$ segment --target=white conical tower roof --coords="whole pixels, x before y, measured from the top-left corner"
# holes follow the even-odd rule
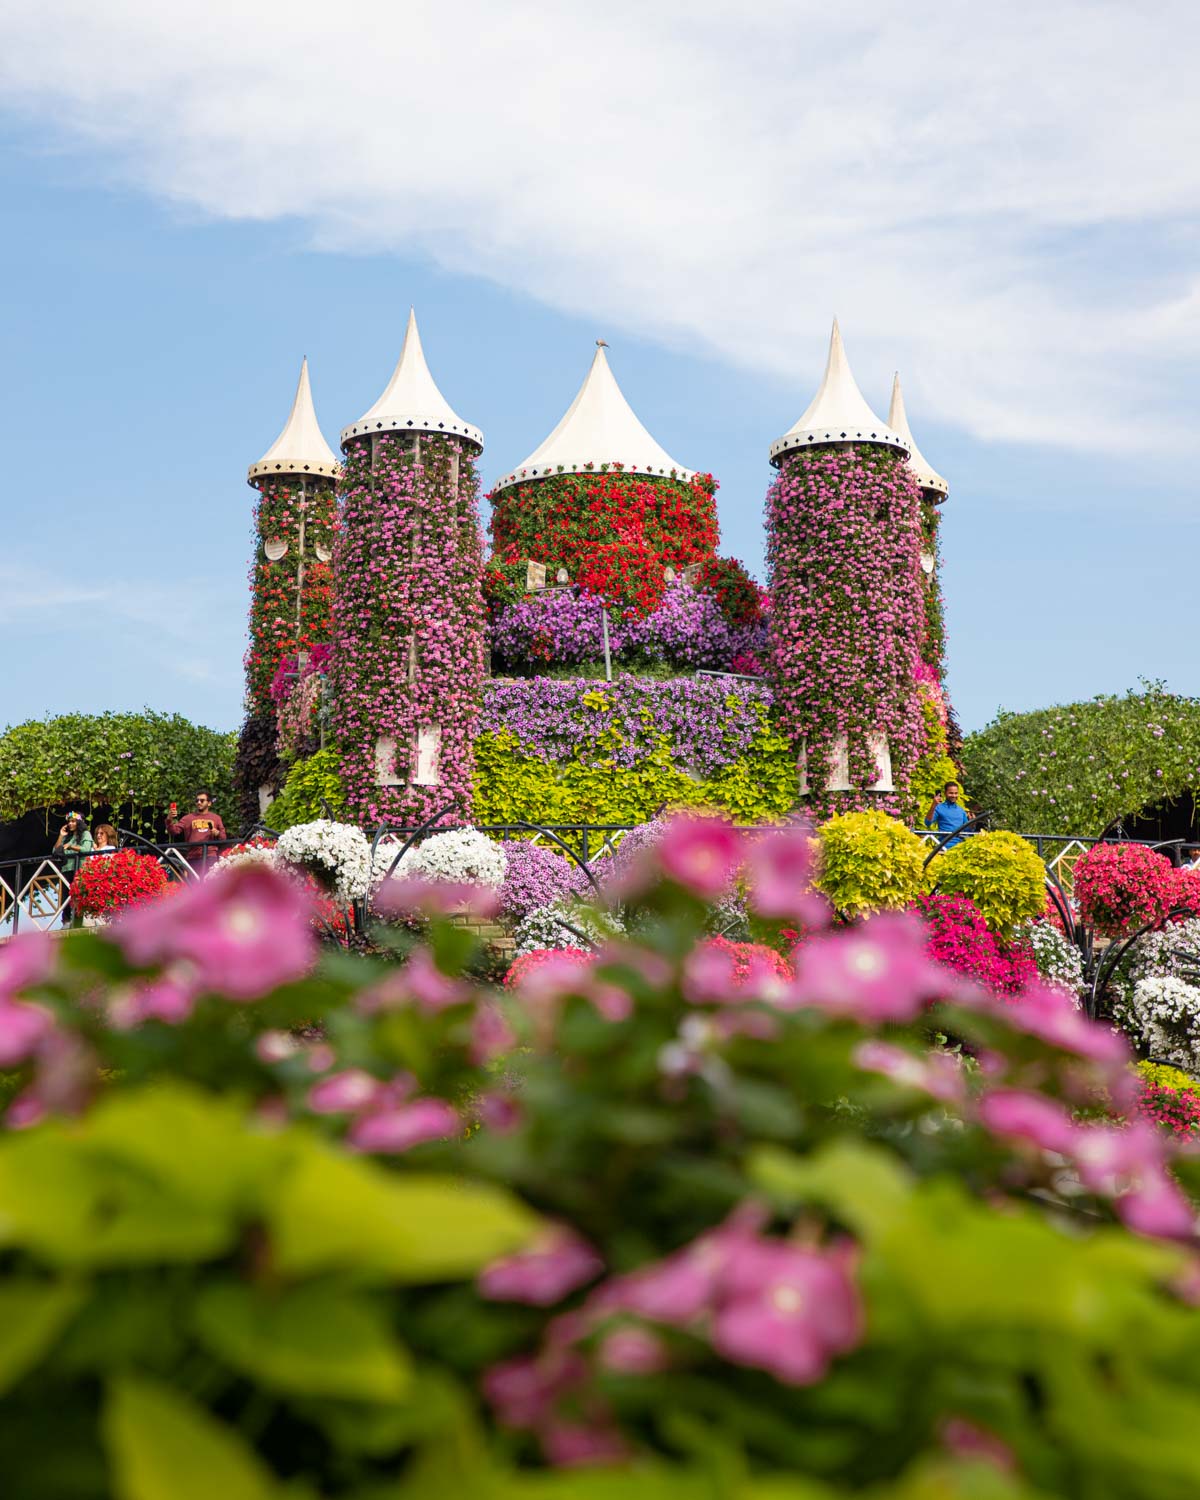
[[[770,459],[777,467],[785,454],[800,448],[839,443],[875,443],[908,451],[908,441],[873,414],[860,392],[847,360],[836,317],[833,322],[829,352],[823,379],[816,395],[801,417],[784,436],[770,446]]]
[[[599,341],[589,372],[571,406],[550,435],[517,469],[499,481],[496,490],[560,472],[598,471],[606,465],[620,464],[625,472],[670,476],[686,481],[694,474],[674,461],[649,434],[624,397],[608,365],[603,342]]]
[[[948,482],[933,469],[921,453],[912,437],[906,414],[898,371],[894,377],[888,421],[891,428],[905,440],[909,450],[909,464],[923,491],[931,492],[938,501],[948,496]]]
[[[322,435],[313,405],[306,357],[302,362],[297,390],[288,420],[279,436],[259,461],[248,469],[248,483],[265,477],[286,474],[336,477],[340,471],[338,461]]]
[[[348,440],[378,432],[399,431],[457,436],[482,451],[484,444],[482,432],[459,417],[444,398],[433,379],[424,356],[414,310],[410,311],[404,342],[399,359],[388,385],[378,400],[358,422],[342,431],[341,442],[344,451]]]

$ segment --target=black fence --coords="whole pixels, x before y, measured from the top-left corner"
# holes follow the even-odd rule
[[[45,854],[0,862],[0,942],[29,926],[46,931],[59,930],[74,919],[69,904],[70,883],[81,863],[110,857],[110,850],[93,850],[85,854]],[[498,839],[524,838],[554,847],[586,868],[610,856],[633,824],[535,824],[524,822],[488,825],[446,824],[439,816],[422,826],[382,824],[367,833],[375,850],[394,848],[397,862],[406,848],[429,834],[470,826]],[[238,837],[201,844],[156,844],[136,833],[120,830],[120,847],[137,849],[156,858],[171,881],[201,879],[225,851],[257,837],[275,838],[272,831],[259,824]],[[1200,843],[1179,839],[1158,842],[1066,834],[1022,833],[1054,876],[1069,892],[1072,857],[1101,842],[1136,842],[1164,853],[1176,867],[1191,862],[1200,851]],[[935,854],[948,840],[921,826],[913,831],[929,841]]]

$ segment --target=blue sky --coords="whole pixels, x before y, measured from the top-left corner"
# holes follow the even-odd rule
[[[718,476],[723,547],[762,575],[766,446],[795,420],[816,387],[835,310],[863,393],[881,411],[898,364],[919,446],[952,485],[943,529],[951,689],[965,727],[980,727],[995,711],[1126,689],[1142,675],[1199,694],[1194,573],[1200,518],[1191,444],[1198,412],[1196,243],[1200,146],[1185,76],[1192,12],[1164,6],[1177,46],[1167,58],[1152,27],[1123,36],[1116,12],[1101,45],[1078,45],[1077,7],[1022,7],[964,39],[922,6],[860,57],[836,52],[792,94],[790,8],[766,4],[748,29],[724,3],[554,10],[560,44],[605,84],[541,73],[532,95],[503,83],[509,51],[548,46],[537,6],[515,7],[498,31],[487,7],[464,6],[480,27],[469,58],[401,9],[350,69],[329,69],[338,42],[323,11],[261,3],[244,20],[220,6],[179,35],[143,0],[114,0],[101,25],[84,6],[51,0],[36,15],[0,19],[0,348],[5,376],[0,431],[7,467],[0,570],[0,725],[51,712],[153,706],[222,728],[239,723],[252,501],[244,473],[283,425],[302,354],[309,355],[318,414],[330,443],[383,389],[414,302],[432,371],[452,405],[486,433],[485,483],[517,464],[559,420],[603,336],[618,380],[651,433],[682,463]],[[896,76],[915,37],[960,65],[936,100]],[[661,97],[629,80],[633,45],[639,58],[673,45],[689,84]],[[1093,118],[1137,100],[1117,138]],[[410,98],[392,85],[415,53],[423,59]],[[1049,77],[1029,78],[1030,26]],[[304,45],[279,48],[283,16]]]

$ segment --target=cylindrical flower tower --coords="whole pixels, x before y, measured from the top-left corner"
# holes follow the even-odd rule
[[[244,662],[246,677],[246,717],[239,740],[234,772],[242,821],[253,822],[277,790],[283,774],[277,753],[277,723],[270,689],[282,663],[331,640],[332,561],[336,518],[336,486],[339,466],[317,423],[305,358],[289,418],[278,438],[248,473],[248,483],[260,493],[254,519],[255,550],[250,572],[251,594],[248,647]]]
[[[920,488],[907,462],[908,441],[872,413],[853,379],[835,320],[825,374],[816,397],[792,429],[771,446],[770,456],[779,473],[767,496],[767,540],[772,608],[772,671],[779,724],[793,741],[800,761],[800,787],[808,806],[817,816],[863,806],[905,813],[908,786],[925,742],[917,682],[924,625]]]
[[[481,432],[458,417],[436,387],[424,357],[414,315],[410,314],[403,350],[389,386],[367,414],[341,434],[344,461],[341,519],[335,559],[333,726],[341,751],[341,773],[350,814],[366,826],[382,822],[418,825],[445,806],[448,821],[470,816],[475,733],[485,672],[482,552],[477,513],[478,482],[475,463],[484,446]]]

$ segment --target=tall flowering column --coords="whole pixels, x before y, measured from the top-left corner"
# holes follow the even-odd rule
[[[304,359],[293,405],[284,429],[262,458],[248,469],[248,483],[259,492],[254,519],[254,553],[250,571],[251,597],[248,646],[245,657],[247,715],[240,737],[235,770],[242,820],[254,820],[281,782],[276,720],[270,689],[282,661],[331,640],[332,561],[336,523],[336,480],[340,468],[319,427],[313,406],[307,363]]]
[[[382,821],[417,825],[450,803],[450,820],[470,815],[473,778],[473,747],[485,675],[482,549],[477,513],[478,481],[475,465],[483,436],[452,413],[426,368],[414,320],[411,316],[404,351],[391,382],[376,406],[342,436],[345,457],[340,525],[335,560],[333,722],[346,798],[353,816],[368,827]]]
[[[925,740],[916,680],[925,625],[921,562],[921,500],[919,486],[906,462],[908,444],[870,411],[853,380],[835,322],[826,373],[816,398],[794,427],[771,448],[779,473],[767,497],[767,541],[772,607],[772,672],[778,721],[797,749],[809,808],[819,816],[851,808],[878,807],[897,813],[907,811],[908,788]]]

